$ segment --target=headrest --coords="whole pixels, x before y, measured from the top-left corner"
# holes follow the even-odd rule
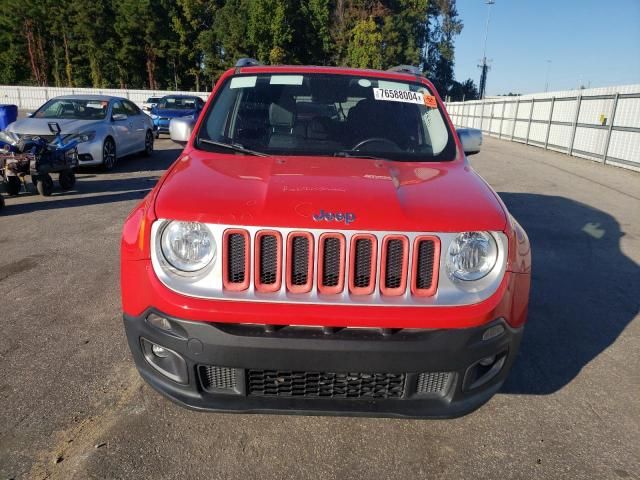
[[[269,118],[271,126],[276,127],[283,127],[292,128],[295,121],[295,100],[291,97],[284,97],[277,103],[271,103],[269,109]]]

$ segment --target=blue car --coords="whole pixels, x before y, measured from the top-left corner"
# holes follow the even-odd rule
[[[183,117],[192,117],[196,120],[204,106],[204,102],[200,97],[184,95],[169,95],[161,98],[155,106],[150,110],[150,115],[154,125],[155,135],[157,139],[161,133],[169,133],[169,124],[172,118]]]

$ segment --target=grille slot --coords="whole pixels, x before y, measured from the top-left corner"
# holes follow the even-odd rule
[[[228,236],[229,261],[228,266],[228,275],[229,283],[244,283],[246,274],[245,241],[245,237],[241,234],[235,233]]]
[[[313,236],[307,232],[297,232],[289,235],[288,244],[288,257],[287,286],[289,290],[295,293],[305,293],[311,290],[313,269]]]
[[[371,277],[372,251],[372,241],[368,239],[357,239],[355,243],[356,250],[355,254],[354,271],[354,285],[359,288],[364,288],[370,286],[372,278]]]
[[[432,240],[423,240],[418,242],[417,264],[416,281],[416,289],[427,289],[431,288],[433,281],[433,272],[434,260],[435,242]]]
[[[400,398],[404,395],[405,374],[387,373],[343,373],[265,370],[249,369],[247,373],[247,385],[249,394],[259,396],[321,398],[347,398],[351,399],[366,398]]]
[[[323,265],[322,286],[334,287],[338,285],[340,278],[340,265],[341,247],[339,238],[332,237],[324,240],[323,250],[324,254],[322,259]]]
[[[426,372],[424,373],[420,373],[418,377],[417,390],[416,390],[418,394],[431,394],[445,396],[450,385],[450,381],[453,375],[451,372]]]
[[[408,250],[409,245],[407,237],[396,235],[390,235],[384,238],[382,251],[381,286],[380,290],[383,295],[401,295],[405,292],[406,286],[408,266]]]
[[[200,365],[198,369],[201,382],[203,389],[208,391],[215,390],[235,390],[237,382],[236,375],[236,370],[233,368],[214,366],[204,365]]]
[[[402,280],[402,268],[404,252],[402,241],[394,239],[395,240],[389,240],[387,249],[386,264],[385,287],[393,289],[400,287]]]
[[[235,229],[225,231],[223,242],[225,252],[223,265],[224,277],[224,287],[229,290],[245,290],[249,284],[249,235],[247,231]]]
[[[277,279],[277,270],[278,272],[277,263],[278,259],[277,258],[277,238],[273,235],[265,235],[260,238],[260,247],[261,251],[260,264],[260,270],[259,274],[261,283],[265,285],[271,285],[276,283]]]
[[[292,252],[291,281],[292,285],[299,286],[305,285],[308,281],[308,277],[309,265],[308,261],[309,253],[309,241],[307,238],[298,236],[293,238],[292,245]]]

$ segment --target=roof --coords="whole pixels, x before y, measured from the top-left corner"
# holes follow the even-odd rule
[[[89,100],[104,101],[119,100],[127,100],[122,97],[111,96],[107,95],[92,95],[84,94],[86,95],[78,94],[76,95],[66,95],[54,97],[51,99],[66,99]]]
[[[369,69],[362,69],[347,67],[323,66],[277,65],[260,65],[258,66],[250,66],[236,68],[242,73],[270,73],[274,72],[289,73],[305,73],[328,74],[336,74],[360,76],[366,76],[409,81],[416,81],[416,79],[429,81],[425,77],[403,72],[398,72]]]

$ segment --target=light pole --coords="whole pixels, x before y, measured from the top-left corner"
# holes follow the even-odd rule
[[[547,60],[547,67],[545,77],[545,90],[543,91],[547,92],[549,88],[549,75],[551,63],[551,60]]]
[[[487,17],[484,40],[483,45],[483,52],[482,63],[479,67],[481,68],[481,73],[479,89],[480,99],[484,98],[485,94],[488,68],[486,54],[487,42],[490,20],[491,6],[495,4],[495,0],[487,0],[484,2],[488,5],[487,12]]]

